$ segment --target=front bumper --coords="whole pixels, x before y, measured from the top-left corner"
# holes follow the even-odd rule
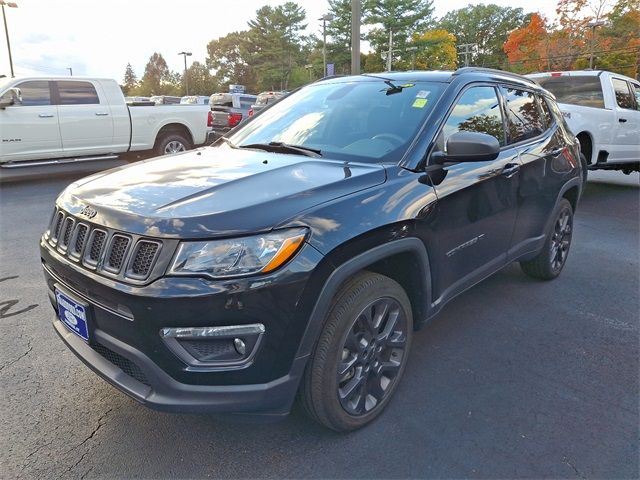
[[[321,258],[320,253],[306,245],[287,266],[269,275],[257,278],[220,281],[208,281],[197,278],[162,277],[147,285],[135,286],[102,277],[68,261],[43,240],[41,250],[44,273],[52,305],[56,305],[54,290],[60,288],[88,305],[91,311],[90,342],[86,342],[72,333],[58,320],[54,320],[54,328],[63,341],[83,362],[104,379],[139,402],[156,409],[179,412],[224,412],[228,413],[282,415],[289,412],[308,356],[297,353],[306,328],[313,299],[303,300],[308,277]],[[198,368],[188,365],[168,348],[158,332],[164,327],[195,327],[251,324],[257,321],[265,325],[264,337],[252,361],[243,367],[234,369]]]

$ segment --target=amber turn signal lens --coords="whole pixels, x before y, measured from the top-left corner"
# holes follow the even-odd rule
[[[303,243],[305,235],[303,234],[285,240],[278,251],[267,265],[260,271],[263,273],[271,272],[279,267],[289,260],[297,251]]]

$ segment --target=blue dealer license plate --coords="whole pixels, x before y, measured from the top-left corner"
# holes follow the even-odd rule
[[[61,322],[71,331],[88,342],[89,336],[87,320],[87,305],[80,303],[66,294],[56,289],[55,293],[58,309],[58,316]]]

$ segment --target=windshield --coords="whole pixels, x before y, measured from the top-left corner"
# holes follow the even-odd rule
[[[398,161],[404,154],[438,98],[443,88],[442,84],[431,82],[417,82],[406,84],[399,82],[391,84],[377,77],[362,81],[322,82],[308,86],[282,100],[247,124],[231,137],[229,141],[238,146],[276,142],[299,146],[321,151],[324,158],[369,162]]]

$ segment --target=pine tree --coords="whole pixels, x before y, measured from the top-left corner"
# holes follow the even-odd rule
[[[125,72],[123,82],[122,89],[125,95],[131,95],[134,90],[138,85],[138,80],[132,67],[130,63],[128,63]]]

